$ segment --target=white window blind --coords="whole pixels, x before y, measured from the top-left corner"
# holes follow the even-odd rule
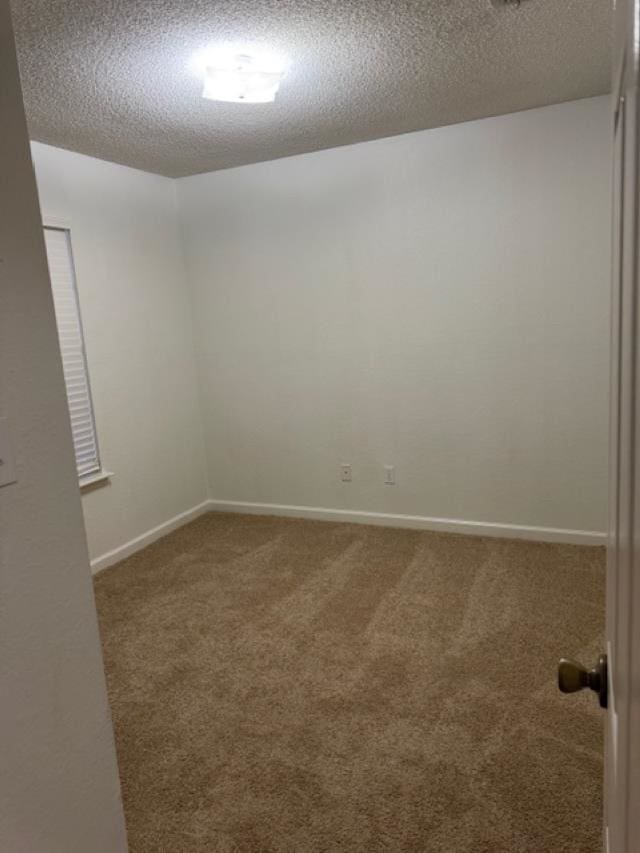
[[[44,231],[47,256],[67,395],[78,476],[82,480],[100,471],[100,462],[83,336],[69,231],[65,229],[45,227]]]

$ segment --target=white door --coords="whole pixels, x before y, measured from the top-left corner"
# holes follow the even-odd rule
[[[587,686],[600,692],[601,704],[606,705],[604,848],[609,853],[638,853],[640,849],[640,348],[637,337],[640,326],[640,113],[639,105],[640,0],[617,0],[615,7],[613,50],[613,161],[611,381],[609,537],[607,560],[607,584],[606,655],[590,673],[571,662],[560,662],[559,686],[569,692]]]
[[[613,82],[614,119],[612,336],[610,536],[607,565],[607,644],[609,691],[606,723],[605,842],[610,853],[629,853],[640,850],[640,541],[640,385],[640,368],[638,346],[639,278],[640,204],[639,137],[639,22],[640,0],[618,0],[615,13]]]
[[[114,744],[108,707],[69,420],[37,197],[18,78],[8,0],[0,0],[0,461],[0,843],[1,853],[126,853],[126,841]]]

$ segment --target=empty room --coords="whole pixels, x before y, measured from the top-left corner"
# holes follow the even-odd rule
[[[635,569],[636,345],[638,203],[636,2],[525,0],[185,0],[181,3],[141,0],[0,0],[0,308],[0,523],[2,530],[5,750],[0,848],[7,853],[424,851],[442,853],[630,853],[639,847],[640,627]]]

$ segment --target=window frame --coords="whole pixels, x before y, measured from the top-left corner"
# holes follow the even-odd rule
[[[108,482],[113,474],[104,467],[98,433],[98,429],[92,390],[83,319],[78,287],[78,279],[73,244],[73,232],[70,220],[58,216],[42,215],[43,240],[45,240],[45,230],[62,232],[66,235],[66,239],[69,255],[72,288],[75,301],[76,310],[87,391],[87,399],[90,411],[97,465],[95,469],[82,475],[77,472],[77,461],[74,447],[74,457],[78,481],[81,492]],[[56,315],[56,333],[59,335]],[[51,286],[51,277],[48,269],[50,288]],[[65,394],[68,392],[65,379]]]

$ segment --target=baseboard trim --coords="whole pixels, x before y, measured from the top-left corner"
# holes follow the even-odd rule
[[[607,534],[601,532],[517,525],[408,515],[277,504],[228,501],[210,499],[174,517],[91,561],[91,571],[95,574],[142,549],[208,511],[288,517],[444,532],[555,543],[601,546],[606,544]]]
[[[601,532],[495,523],[397,514],[393,514],[302,506],[217,500],[211,499],[209,503],[209,509],[215,511],[302,518],[424,530],[484,536],[556,543],[601,546],[606,544],[608,534]]]
[[[114,564],[149,545],[192,520],[211,510],[210,501],[206,500],[192,508],[169,519],[163,523],[153,528],[118,547],[92,560],[90,564],[93,575]]]

